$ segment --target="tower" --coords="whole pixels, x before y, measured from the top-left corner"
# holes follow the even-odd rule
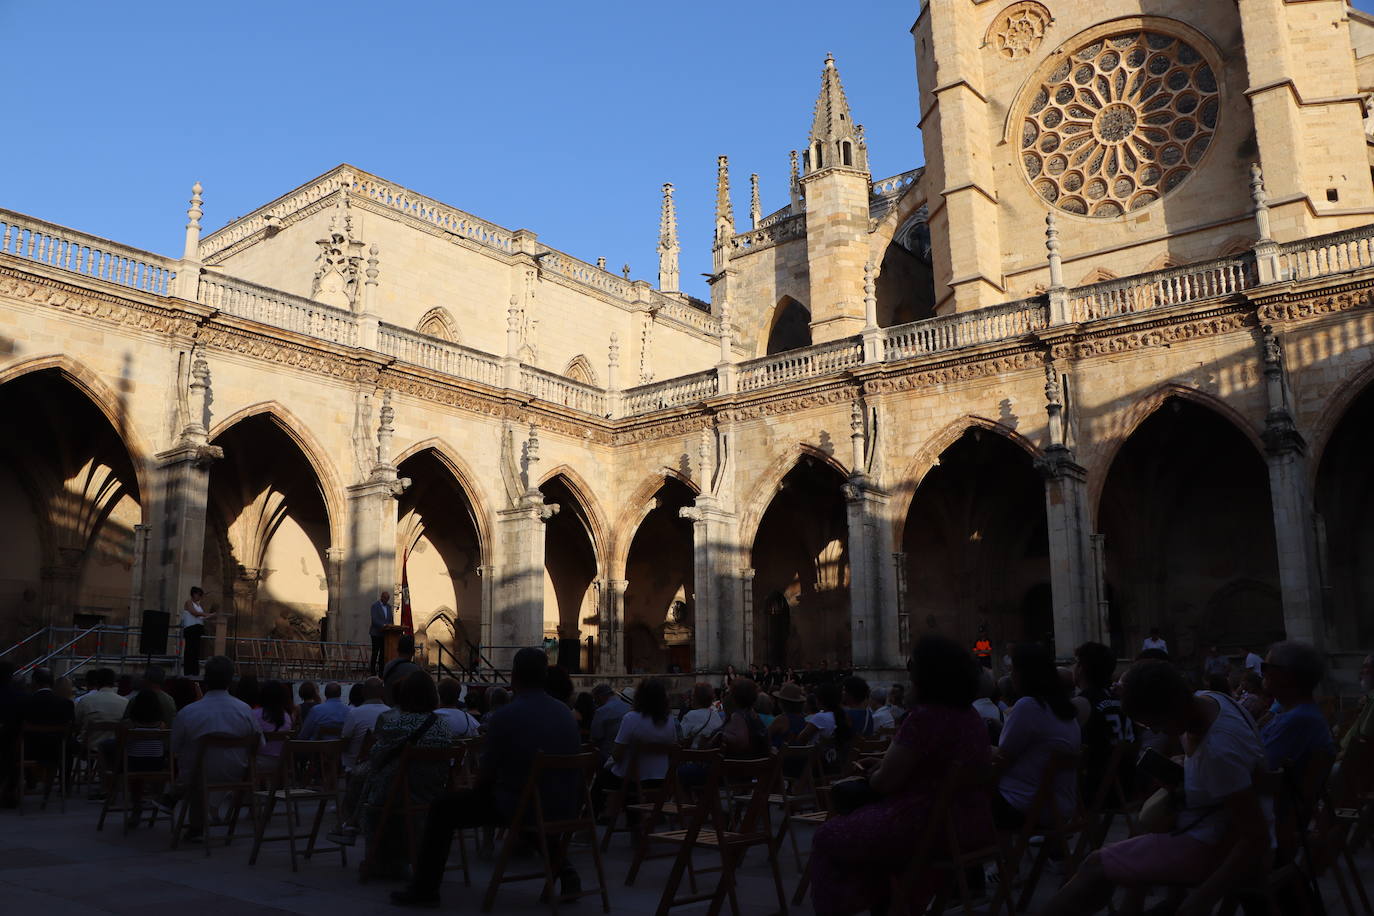
[[[818,343],[858,334],[864,322],[864,265],[868,258],[868,218],[871,181],[862,126],[854,123],[833,57],[827,56],[822,74],[822,82],[804,158],[804,174],[801,180],[806,200],[807,254],[810,281],[812,341]]]

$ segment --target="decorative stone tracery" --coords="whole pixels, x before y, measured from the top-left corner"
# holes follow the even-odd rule
[[[1040,197],[1062,211],[1106,219],[1147,206],[1178,186],[1201,162],[1216,130],[1220,104],[1218,80],[1210,60],[1190,40],[1150,29],[1137,28],[1095,39],[1067,56],[1041,81],[1021,120],[1020,145],[1024,172]]]
[[[1012,60],[1019,60],[1031,56],[1040,46],[1053,19],[1045,6],[1033,0],[1023,0],[1012,5],[999,14],[993,21],[985,43],[991,45],[1002,57]]]

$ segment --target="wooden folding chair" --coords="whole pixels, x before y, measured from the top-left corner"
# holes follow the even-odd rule
[[[71,724],[41,725],[25,723],[21,728],[18,745],[19,761],[16,791],[18,813],[24,814],[23,802],[28,771],[34,771],[39,775],[43,792],[40,810],[45,810],[54,782],[58,785],[60,811],[65,814],[65,802],[68,792],[68,743],[71,733]],[[54,743],[58,744],[58,763],[55,769],[50,765],[33,757],[30,752],[36,746],[50,745]]]
[[[780,807],[779,824],[776,835],[776,841],[780,847],[784,837],[789,838],[798,872],[803,868],[796,830],[790,829],[791,820],[794,815],[816,811],[821,807],[817,795],[817,772],[819,768],[819,759],[815,745],[784,745],[778,750],[779,766],[777,791],[769,794],[769,805]]]
[[[248,864],[255,865],[263,843],[281,841],[287,841],[292,872],[297,871],[297,829],[301,821],[299,806],[304,803],[316,802],[317,806],[307,841],[304,856],[308,860],[313,854],[327,807],[333,803],[337,812],[341,801],[340,789],[341,757],[344,743],[341,739],[321,740],[304,740],[292,739],[284,741],[277,767],[268,787],[256,791],[257,811],[254,841]],[[266,833],[279,801],[282,806],[286,833],[270,837]],[[346,846],[335,844],[340,854],[340,865],[347,865]]]
[[[683,779],[688,772],[703,774],[712,767],[719,767],[723,759],[721,750],[715,749],[694,749],[678,747],[670,754],[668,776],[662,791],[656,794],[652,802],[643,802],[626,805],[629,811],[637,812],[641,817],[633,858],[625,882],[628,887],[633,885],[644,862],[653,859],[676,857],[676,849],[650,856],[649,851],[656,835],[656,829],[666,829],[670,822],[681,828],[698,808],[697,794],[704,786],[704,782],[689,786]],[[695,871],[689,863],[688,874],[691,889],[695,894]]]
[[[739,913],[736,891],[736,872],[748,850],[757,846],[765,847],[775,887],[780,912],[785,915],[788,903],[781,878],[777,852],[778,846],[769,822],[769,797],[776,782],[781,759],[777,756],[753,760],[727,760],[710,767],[697,805],[688,817],[686,829],[654,833],[652,839],[677,845],[678,853],[658,905],[657,916],[663,916],[673,908],[709,900],[708,916],[716,916],[728,897],[733,914]],[[698,848],[716,851],[720,858],[720,878],[713,892],[678,897],[677,892],[694,852]],[[754,788],[747,806],[735,829],[729,829],[729,811],[721,805],[721,784],[724,780],[736,785],[750,782]]]
[[[601,845],[602,852],[608,851],[613,834],[617,832],[636,833],[636,828],[630,822],[631,816],[638,816],[639,812],[630,810],[631,798],[635,799],[634,804],[651,804],[664,789],[666,779],[658,786],[646,787],[640,777],[639,768],[641,756],[646,753],[658,753],[672,756],[679,746],[675,744],[640,744],[628,749],[629,758],[624,779],[620,788],[607,791],[604,811],[607,821]],[[625,819],[625,827],[620,829],[616,826],[623,815]]]
[[[379,814],[375,829],[367,844],[367,851],[360,870],[365,877],[375,865],[375,855],[385,841],[386,831],[393,817],[400,816],[404,821],[408,856],[413,874],[418,866],[420,828],[429,810],[431,800],[415,800],[411,787],[411,776],[414,766],[441,765],[446,766],[446,791],[454,791],[458,786],[466,751],[463,746],[435,747],[418,747],[408,744],[402,751],[382,805],[378,806]],[[472,886],[464,830],[458,829],[456,833],[465,885]]]
[[[609,897],[599,845],[595,842],[595,818],[592,806],[590,785],[597,766],[597,755],[593,752],[565,755],[552,755],[541,752],[536,755],[496,863],[482,905],[482,912],[490,912],[501,884],[543,878],[543,898],[548,900],[555,915],[562,896],[554,891],[559,868],[566,867],[568,850],[574,834],[587,830],[592,839],[590,849],[597,878],[597,886],[567,895],[568,900],[599,893],[604,913],[610,913]],[[534,832],[542,858],[543,871],[507,876],[505,870],[521,835],[525,830]],[[560,775],[571,782],[575,778],[578,786],[573,798],[558,799],[554,790],[546,800],[543,787],[557,783]],[[546,815],[546,806],[557,801],[572,802],[572,816],[550,820]],[[550,838],[556,839],[556,854],[550,852]]]
[[[141,819],[145,799],[149,793],[144,791],[168,787],[176,783],[170,729],[137,728],[122,722],[117,735],[117,752],[121,765],[108,790],[97,824],[97,830],[102,832],[107,815],[114,810],[124,815],[123,832],[126,836]],[[155,770],[131,771],[129,749],[136,742],[159,742],[163,749],[162,766]],[[148,827],[156,822],[159,809],[151,803],[146,806],[150,812]]]
[[[1078,847],[1075,851],[1075,860],[1081,862],[1089,852],[1101,848],[1115,818],[1120,817],[1125,821],[1129,837],[1135,836],[1140,803],[1121,780],[1124,762],[1136,758],[1136,745],[1134,741],[1120,741],[1115,745],[1093,794],[1084,811],[1088,827],[1079,834]],[[1080,798],[1087,798],[1083,793],[1087,785],[1080,774]]]
[[[971,867],[982,867],[990,862],[995,863],[999,877],[999,887],[1010,885],[1011,877],[1006,866],[1005,849],[995,836],[991,844],[965,850],[958,834],[956,799],[963,793],[985,787],[989,793],[995,791],[995,780],[989,768],[970,767],[962,763],[952,762],[932,809],[909,866],[897,883],[889,911],[896,913],[906,912],[913,903],[916,887],[926,873],[933,871],[944,875],[945,881],[938,888],[928,912],[942,913],[947,910],[950,885],[956,886],[965,916],[973,916],[975,911],[972,893],[968,883],[967,872]],[[1012,912],[1009,898],[996,897],[987,916],[996,916],[1004,902],[1009,916]]]
[[[211,804],[212,793],[227,793],[230,801],[225,828],[224,842],[227,847],[236,834],[240,811],[246,803],[255,826],[258,818],[255,793],[258,788],[257,753],[261,744],[261,735],[256,731],[250,735],[242,737],[216,735],[207,736],[199,740],[195,763],[192,773],[193,784],[183,800],[173,827],[172,849],[178,848],[185,823],[192,805],[198,801],[203,811],[203,843],[207,858],[210,854],[214,810]],[[213,781],[207,778],[204,766],[208,752],[218,750],[228,751],[241,748],[246,754],[247,762],[236,778]]]
[[[1054,789],[1060,775],[1067,772],[1074,775],[1076,788],[1080,754],[1076,752],[1054,751],[1051,755],[1042,774],[1037,792],[1025,814],[1024,825],[1013,834],[1008,845],[1006,875],[1007,879],[1014,879],[1019,873],[1021,861],[1032,846],[1032,837],[1042,837],[1042,842],[1032,862],[1031,870],[1023,885],[1017,911],[1024,911],[1031,901],[1052,849],[1058,847],[1066,852],[1066,862],[1063,874],[1065,883],[1071,878],[1078,865],[1080,844],[1073,840],[1090,826],[1076,790],[1074,810],[1067,816],[1059,810]],[[1003,880],[992,905],[997,908],[1010,899],[1012,880]]]

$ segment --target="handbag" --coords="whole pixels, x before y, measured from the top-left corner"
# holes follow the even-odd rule
[[[831,807],[834,812],[841,815],[850,814],[862,807],[879,801],[882,797],[871,785],[866,777],[850,777],[833,782],[830,788]]]

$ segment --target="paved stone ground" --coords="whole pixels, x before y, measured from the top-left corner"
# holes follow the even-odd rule
[[[33,798],[22,816],[11,810],[0,812],[0,909],[8,913],[40,913],[68,916],[109,913],[149,916],[165,912],[185,916],[316,914],[323,916],[391,912],[387,897],[400,883],[375,881],[359,884],[356,865],[363,851],[360,845],[349,851],[349,867],[341,867],[337,853],[320,854],[291,873],[284,843],[267,845],[255,867],[246,864],[252,840],[238,838],[227,848],[217,843],[208,859],[200,846],[171,850],[165,818],[152,829],[144,827],[126,837],[121,834],[116,814],[101,833],[94,830],[100,804],[78,799],[69,800],[65,815],[54,804],[40,813]],[[623,886],[630,859],[627,838],[617,835],[605,860],[613,914],[654,912],[671,860],[647,862],[634,888]],[[743,916],[759,916],[777,909],[761,854],[754,853],[746,863],[739,893]],[[451,872],[443,888],[443,912],[477,912],[492,863],[472,856],[474,888],[463,887],[460,872]],[[505,886],[498,897],[494,912],[544,914],[550,911],[537,903],[538,881]],[[789,846],[783,845],[783,882],[790,897],[799,879]],[[1346,912],[1329,877],[1322,884],[1330,915]],[[1366,848],[1356,862],[1374,893],[1374,853]],[[587,847],[574,848],[575,861],[587,884],[593,872]],[[597,898],[587,898],[563,911],[584,916],[600,912]],[[1052,876],[1043,880],[1037,903],[1052,891],[1058,880]],[[689,914],[704,912],[705,904],[677,911]],[[809,896],[800,911],[811,912]]]

